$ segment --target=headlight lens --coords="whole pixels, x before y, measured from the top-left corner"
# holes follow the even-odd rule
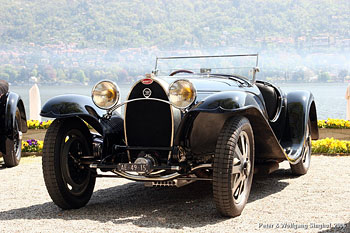
[[[170,85],[169,90],[169,99],[170,101],[175,107],[183,109],[188,107],[195,101],[196,97],[196,91],[193,85],[190,81],[186,80],[177,80]]]
[[[92,99],[96,106],[102,109],[109,109],[115,105],[116,103],[117,105],[120,96],[120,92],[118,87],[115,83],[111,81],[106,80],[100,82],[95,85],[92,91]]]

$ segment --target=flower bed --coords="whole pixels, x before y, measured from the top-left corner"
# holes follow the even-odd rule
[[[328,118],[327,120],[318,120],[318,127],[321,128],[325,128],[342,129],[350,129],[350,121],[345,120],[341,119],[332,119]]]
[[[317,140],[313,140],[312,143],[312,153],[317,154],[323,153],[328,154],[350,154],[350,141],[344,140],[339,140],[332,138],[327,138],[325,139]],[[41,153],[43,148],[43,141],[39,140],[32,139],[25,141],[22,142],[22,151],[25,152],[36,152]]]
[[[53,120],[51,120],[40,122],[37,120],[28,120],[27,123],[28,129],[46,129],[51,125],[52,121]]]
[[[350,121],[345,120],[341,119],[333,119],[329,118],[326,120],[318,120],[318,127],[321,128],[325,128],[344,129],[350,129]],[[52,120],[51,120],[40,122],[37,120],[28,120],[27,123],[29,129],[47,129],[50,125],[52,122]]]
[[[32,139],[28,139],[30,140],[22,141],[22,152],[42,152],[43,146],[43,141]]]
[[[48,129],[48,128],[51,124],[53,121],[54,120],[50,120],[39,122],[41,121],[35,120],[27,120],[27,123],[28,129]],[[92,129],[92,127],[88,124],[85,122],[89,129]]]
[[[350,152],[350,141],[344,140],[339,140],[332,138],[328,138],[324,139],[318,140],[313,140],[312,143],[312,153],[318,154],[322,153],[331,154],[349,154]]]
[[[336,154],[342,153],[346,154],[350,154],[350,141],[346,140],[338,140],[333,138],[326,137],[325,139],[315,140],[312,141],[312,153],[319,154],[319,153]],[[332,119],[328,118],[327,120],[318,120],[318,127],[321,129],[350,129],[350,121],[339,119]],[[32,139],[22,142],[22,152],[42,152],[43,145],[43,141]],[[28,120],[27,123],[29,129],[47,129],[53,121],[51,120],[40,122],[36,120]],[[328,135],[331,133],[327,132],[325,133]]]

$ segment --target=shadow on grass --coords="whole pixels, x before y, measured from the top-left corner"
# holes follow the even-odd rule
[[[63,211],[50,202],[42,204],[0,212],[0,221],[18,219],[48,219],[81,220],[85,219],[94,220],[100,222],[112,222],[116,224],[130,223],[140,227],[154,227],[180,229],[187,227],[195,228],[218,223],[227,220],[219,215],[212,200],[212,186],[210,182],[198,182],[179,188],[147,188],[141,183],[131,182],[126,184],[104,189],[100,189],[93,194],[92,198],[86,207],[80,209]],[[279,170],[267,177],[260,177],[254,178],[250,196],[248,202],[248,206],[255,201],[281,191],[289,184],[281,180],[291,178],[283,171]]]

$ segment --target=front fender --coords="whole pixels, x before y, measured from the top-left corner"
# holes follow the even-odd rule
[[[248,92],[232,91],[213,94],[204,99],[190,110],[184,117],[179,127],[176,137],[175,144],[189,148],[192,153],[196,155],[214,154],[216,146],[217,139],[224,123],[229,118],[237,116],[242,116],[248,118],[251,124],[253,129],[256,148],[256,157],[263,159],[271,159],[282,160],[286,159],[285,154],[267,120],[267,114],[260,109],[264,109],[262,102],[256,95]]]
[[[200,131],[196,127],[199,120],[202,124],[203,125],[198,127],[204,128],[209,130],[200,130],[204,133],[203,137],[214,140],[215,135],[218,134],[226,119],[225,115],[217,116],[209,119],[198,120],[198,116],[204,113],[229,113],[229,115],[234,112],[241,111],[249,106],[255,106],[255,108],[259,108],[259,106],[262,106],[260,109],[264,109],[260,100],[254,98],[253,94],[248,94],[247,92],[237,91],[229,91],[225,92],[221,92],[210,95],[203,99],[190,109],[184,116],[178,128],[175,139],[175,144],[180,145],[180,141],[188,140],[190,130],[193,138],[193,132]],[[208,136],[206,132],[210,132]],[[201,139],[196,141],[202,141]],[[194,121],[197,119],[197,122]]]
[[[8,92],[7,97],[5,108],[4,116],[4,122],[5,134],[10,136],[11,134],[12,136],[13,128],[15,125],[15,119],[17,107],[18,107],[20,114],[20,123],[19,127],[21,131],[23,133],[27,132],[27,128],[26,115],[24,106],[23,102],[21,98],[18,94],[13,92]]]
[[[311,125],[311,135],[312,139],[318,139],[319,135],[317,123],[317,118],[316,107],[315,103],[314,98],[311,92],[307,91],[295,91],[287,94],[287,125],[289,134],[283,139],[282,143],[284,147],[288,149],[287,153],[289,162],[293,164],[297,163],[300,160],[303,148],[304,143],[306,139],[306,125],[308,124],[308,120],[310,119]]]
[[[100,133],[103,134],[103,130],[101,125],[99,121],[102,117],[105,112],[95,106],[90,97],[79,95],[75,95],[72,94],[68,95],[63,95],[54,97],[50,99],[46,102],[42,108],[40,115],[44,117],[51,118],[59,118],[80,117],[88,123]]]
[[[189,111],[196,111],[218,113],[222,112],[233,111],[249,106],[253,106],[259,109],[264,109],[264,106],[261,100],[257,96],[253,94],[248,92],[238,91],[227,91],[225,92],[221,92],[213,94],[205,98],[201,101]],[[267,117],[266,113],[261,113]]]

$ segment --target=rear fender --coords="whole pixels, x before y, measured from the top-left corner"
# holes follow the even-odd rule
[[[181,145],[190,148],[191,152],[196,155],[214,154],[217,140],[222,127],[227,119],[236,116],[243,116],[248,118],[252,126],[253,130],[256,149],[256,158],[284,160],[286,156],[266,118],[266,114],[259,109],[264,109],[260,99],[251,93],[237,92],[224,92],[215,94],[208,97],[199,103],[187,113],[180,125],[175,140],[176,145]]]
[[[105,112],[101,109],[97,108],[89,97],[80,95],[63,95],[57,96],[52,98],[46,102],[42,108],[40,115],[44,117],[51,118],[63,118],[78,117],[85,121],[90,125],[98,132],[102,135],[104,131],[100,120]]]
[[[317,118],[316,107],[315,103],[314,98],[311,92],[307,91],[295,91],[287,94],[287,127],[286,131],[287,133],[282,140],[283,147],[287,149],[288,159],[290,163],[295,164],[300,160],[304,143],[306,139],[305,137],[306,133],[306,126],[308,123],[309,118],[312,126],[310,128],[311,132],[311,139],[318,139],[319,135],[317,123]]]
[[[15,119],[17,107],[18,107],[20,114],[20,123],[19,127],[21,131],[21,132],[26,133],[28,128],[27,126],[26,115],[24,106],[23,102],[21,98],[18,94],[11,92],[10,91],[7,95],[7,99],[4,114],[5,116],[4,120],[5,120],[4,124],[5,132],[6,135],[11,136],[15,125]]]

